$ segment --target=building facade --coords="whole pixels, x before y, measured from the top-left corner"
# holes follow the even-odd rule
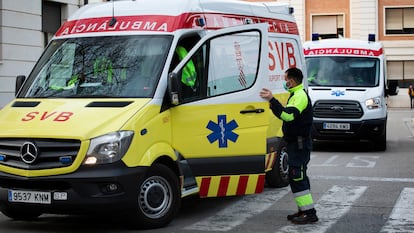
[[[79,6],[84,4],[84,0],[52,0],[48,1],[42,0],[0,0],[0,109],[14,98],[15,86],[15,79],[17,75],[28,75],[37,60],[40,56],[48,41],[57,29]]]
[[[294,14],[297,20],[302,41],[310,40],[315,32],[322,38],[333,38],[342,37],[367,40],[369,34],[375,34],[377,40],[384,42],[388,71],[388,79],[398,81],[400,87],[406,87],[410,83],[414,83],[414,2],[409,0],[276,0],[280,2],[286,2],[292,5],[295,10]],[[107,1],[106,0],[0,0],[0,109],[14,98],[15,86],[15,79],[17,75],[28,75],[50,39],[59,26],[76,10],[83,5],[94,2]],[[265,0],[247,0],[260,2]]]

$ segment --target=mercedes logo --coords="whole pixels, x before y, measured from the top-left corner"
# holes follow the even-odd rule
[[[31,142],[25,142],[21,147],[20,151],[21,153],[21,157],[22,161],[28,164],[31,164],[35,162],[37,158],[39,153],[37,148],[35,144]]]

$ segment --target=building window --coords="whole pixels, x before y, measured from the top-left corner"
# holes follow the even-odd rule
[[[414,61],[387,61],[388,75],[388,80],[398,80],[398,83],[400,87],[408,87],[409,83],[414,83]]]
[[[385,11],[385,21],[386,29],[385,27],[386,32],[385,33],[390,35],[409,34],[414,34],[414,7],[407,7],[403,8],[386,8]]]
[[[337,38],[344,37],[344,17],[341,13],[337,15],[316,15],[312,16],[312,34],[316,33],[319,34],[320,39],[333,38]]]
[[[42,30],[44,33],[44,45],[46,46],[47,44],[61,25],[62,14],[61,13],[61,4],[53,2],[46,1],[42,1]]]

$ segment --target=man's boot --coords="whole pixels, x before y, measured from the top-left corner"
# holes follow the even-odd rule
[[[294,217],[291,219],[292,223],[297,224],[305,224],[314,223],[318,221],[318,218],[316,214],[316,210],[315,209],[311,209],[311,210],[304,211],[300,216]]]
[[[305,212],[298,210],[299,211],[293,214],[287,215],[287,219],[290,221],[292,221],[293,218],[301,216],[301,215]]]

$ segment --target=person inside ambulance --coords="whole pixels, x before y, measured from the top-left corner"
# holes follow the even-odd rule
[[[198,96],[199,91],[198,86],[197,74],[196,69],[196,62],[194,57],[188,61],[182,70],[180,79],[181,81],[182,95],[183,99],[190,99],[193,97]],[[184,39],[179,42],[175,50],[175,52],[170,69],[170,71],[176,67],[180,61],[184,59],[188,54],[188,48],[192,48],[199,39],[200,38],[190,37]]]

